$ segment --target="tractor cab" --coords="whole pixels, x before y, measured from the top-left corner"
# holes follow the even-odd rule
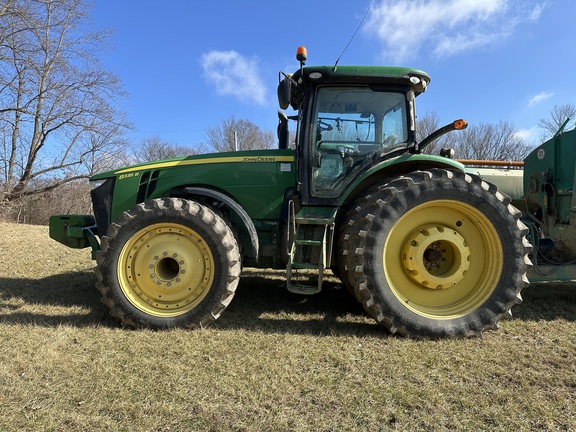
[[[418,70],[401,67],[363,66],[305,67],[306,53],[304,48],[300,47],[297,55],[301,69],[292,75],[285,74],[278,87],[279,105],[283,110],[291,106],[299,114],[288,118],[297,119],[296,146],[298,165],[298,178],[303,204],[330,205],[338,199],[352,182],[376,164],[383,160],[409,152],[416,152],[414,98],[424,91],[430,80],[427,74]],[[279,130],[284,127],[282,115]]]

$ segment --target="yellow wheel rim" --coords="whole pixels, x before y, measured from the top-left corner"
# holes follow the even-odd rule
[[[171,223],[160,223],[145,227],[139,231],[125,244],[120,253],[118,264],[118,276],[120,287],[127,298],[135,307],[148,314],[160,317],[169,317],[183,314],[195,308],[209,292],[214,279],[214,260],[211,250],[202,237],[195,231],[182,225]]]
[[[498,234],[492,223],[483,213],[474,207],[458,201],[446,200],[437,200],[417,206],[403,215],[391,230],[384,247],[383,261],[387,281],[393,293],[405,306],[419,315],[436,319],[449,319],[465,315],[475,310],[487,300],[497,286],[502,271],[503,251]]]

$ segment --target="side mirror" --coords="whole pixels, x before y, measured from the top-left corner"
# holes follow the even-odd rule
[[[282,110],[286,109],[290,106],[292,89],[291,88],[292,84],[290,78],[285,78],[280,81],[277,91],[279,105]]]

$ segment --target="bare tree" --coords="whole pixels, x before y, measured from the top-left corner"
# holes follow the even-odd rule
[[[464,159],[491,160],[522,160],[529,153],[531,149],[517,133],[515,126],[511,123],[501,121],[497,124],[481,123],[477,125],[471,125],[466,129],[453,134],[456,141],[455,151],[457,158]]]
[[[85,179],[65,183],[62,186],[52,190],[24,197],[20,199],[9,202],[4,206],[0,215],[0,220],[4,220],[19,223],[47,225],[49,218],[52,214],[88,214],[92,212],[92,206],[90,198],[90,183]],[[39,189],[44,185],[39,184],[34,186]]]
[[[237,120],[232,116],[222,122],[220,126],[207,128],[206,133],[209,146],[218,152],[241,150],[267,149],[272,148],[275,144],[275,135],[271,132],[266,132],[262,130],[255,124],[247,120]]]
[[[541,137],[543,142],[554,136],[557,132],[568,119],[575,120],[576,114],[576,105],[569,103],[567,104],[559,105],[555,105],[552,110],[549,118],[542,119],[538,122],[538,126],[544,130],[544,132]]]
[[[22,10],[18,6],[18,0],[3,0],[0,4],[0,19],[10,17],[14,17],[19,15],[23,16],[27,14]],[[0,45],[2,45],[7,37],[17,31],[19,30],[17,29],[2,26],[0,29]]]
[[[201,153],[205,150],[202,146],[193,148],[194,147],[183,146],[172,144],[162,140],[159,136],[153,136],[141,140],[139,147],[135,149],[134,154],[137,163],[141,163],[156,160],[166,159],[196,154]]]
[[[4,3],[5,4],[0,4],[0,17],[5,15],[9,13],[12,9],[15,2],[15,0],[5,0]]]
[[[90,32],[86,30],[89,10],[84,0],[9,0],[0,10],[15,11],[0,16],[1,41],[0,50],[0,201],[10,201],[20,197],[49,191],[65,183],[88,177],[97,165],[98,156],[108,154],[123,143],[123,133],[129,125],[124,115],[115,108],[116,98],[124,96],[118,78],[100,67],[97,55],[107,44],[107,32]]]

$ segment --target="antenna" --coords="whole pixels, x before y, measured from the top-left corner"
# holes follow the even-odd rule
[[[333,71],[335,72],[337,68],[337,66],[340,60],[349,46],[364,22],[370,10],[370,5],[369,5],[363,17],[356,30],[352,36],[342,52],[336,61],[334,67]]]

